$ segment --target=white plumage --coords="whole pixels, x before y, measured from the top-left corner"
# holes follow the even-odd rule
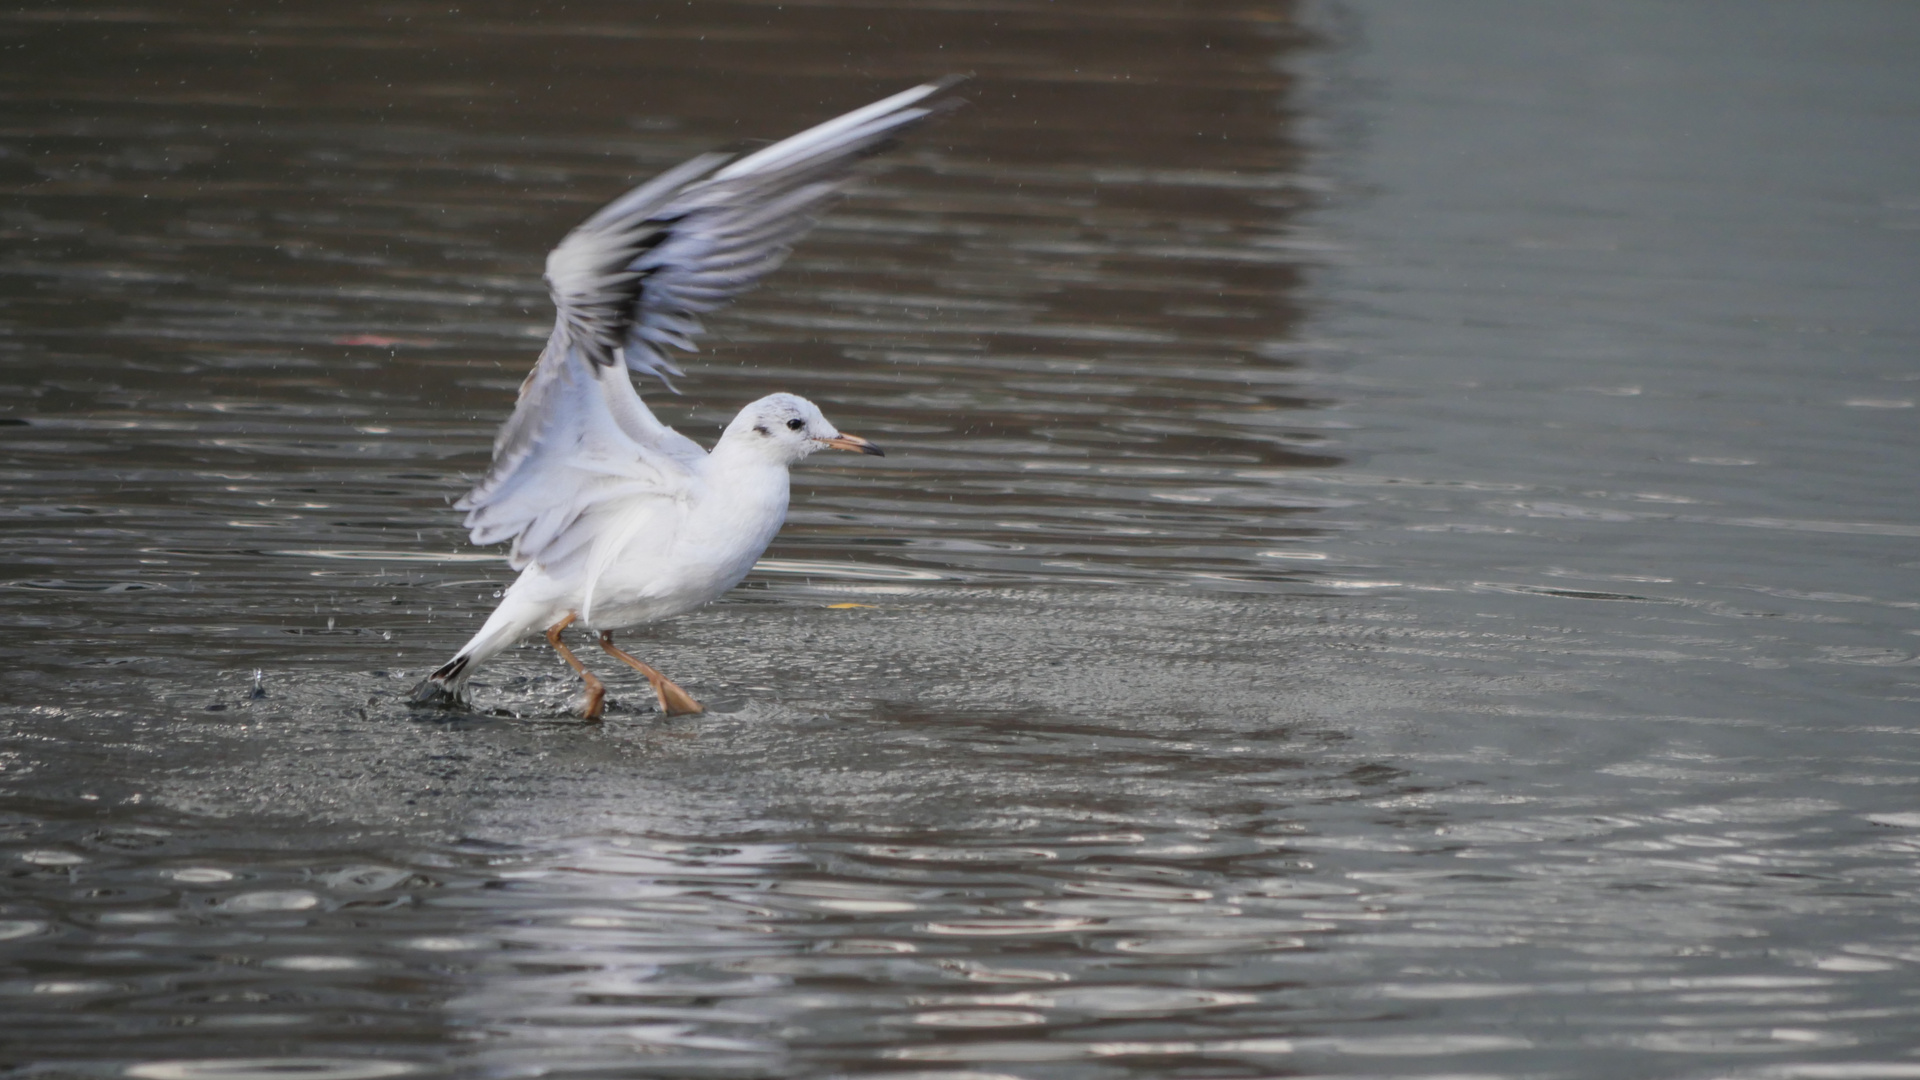
[[[676,615],[711,601],[742,580],[786,518],[789,465],[824,447],[880,453],[865,440],[838,432],[810,401],[778,393],[744,407],[710,452],[659,421],[636,392],[627,372],[681,376],[665,349],[692,350],[701,315],[743,292],[776,267],[851,179],[853,166],[932,114],[959,103],[945,94],[958,78],[914,87],[749,154],[704,153],[634,189],[587,218],[548,255],[545,274],[556,309],[555,327],[496,440],[490,472],[459,502],[474,544],[512,541],[508,561],[522,572],[480,631],[449,661],[414,689],[416,704],[463,702],[466,681],[484,660],[539,629],[588,685],[579,711],[591,718],[600,714],[605,689],[560,640],[560,632],[576,621],[601,631],[602,648],[647,675],[667,712],[699,711],[699,704],[651,668],[612,646],[611,631]]]

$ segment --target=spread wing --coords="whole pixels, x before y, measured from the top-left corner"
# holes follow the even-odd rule
[[[613,201],[568,234],[547,258],[546,277],[557,312],[555,327],[494,447],[494,461],[486,477],[458,503],[476,545],[513,539],[510,562],[517,570],[536,560],[548,564],[580,552],[593,540],[589,510],[611,503],[678,498],[689,492],[704,450],[656,419],[632,387],[627,370],[660,377],[683,374],[666,355],[667,347],[693,351],[692,337],[703,331],[697,317],[748,289],[775,267],[852,179],[854,165],[889,146],[893,137],[959,101],[940,97],[960,79],[951,78],[915,87],[753,152],[705,154],[683,163]]]
[[[556,329],[522,390],[516,410],[497,438],[491,472],[455,506],[468,511],[465,522],[476,545],[513,540],[509,563],[517,570],[536,560],[550,562],[574,552],[591,539],[588,530],[575,528],[588,513],[611,502],[677,497],[693,484],[692,460],[674,452],[676,439],[703,457],[698,447],[651,417],[623,374],[594,366]],[[621,424],[621,405],[628,405],[628,424]]]

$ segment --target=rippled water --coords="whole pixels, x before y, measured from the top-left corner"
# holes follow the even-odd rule
[[[1920,1078],[1920,638],[1915,470],[1920,18],[1907,5],[1359,0],[1346,4],[714,3],[694,5],[43,6],[0,16],[0,545],[0,874],[0,1026],[8,1075],[172,1078],[486,1076],[1270,1077],[1275,1075]],[[681,398],[649,395],[669,422],[708,440],[739,404],[778,387],[805,393],[891,456],[805,465],[790,527],[745,588],[633,641],[716,710],[663,722],[639,680],[617,679],[608,723],[567,720],[571,685],[543,645],[502,657],[460,720],[408,713],[398,694],[463,641],[507,577],[494,553],[467,548],[452,510],[546,331],[539,263],[557,235],[636,177],[733,138],[776,136],[930,74],[974,70],[970,108],[901,148],[767,285],[718,319]]]

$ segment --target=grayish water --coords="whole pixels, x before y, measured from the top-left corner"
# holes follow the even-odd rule
[[[1920,1078],[1920,514],[1913,499],[1920,372],[1920,8],[1892,2],[1009,3],[396,4],[379,7],[53,4],[0,17],[0,545],[0,882],[0,1059],[12,1075],[158,1078],[524,1076],[1059,1078],[1341,1076]],[[716,711],[663,722],[639,680],[619,678],[605,725],[568,721],[569,682],[543,645],[503,657],[463,719],[407,712],[398,695],[467,637],[507,575],[492,553],[467,549],[447,503],[475,472],[550,319],[537,275],[547,245],[629,181],[721,141],[782,134],[930,74],[974,70],[973,106],[901,150],[765,287],[721,318],[680,399],[650,395],[669,421],[706,440],[740,403],[776,388],[805,393],[891,456],[807,464],[788,531],[741,591],[632,641]]]

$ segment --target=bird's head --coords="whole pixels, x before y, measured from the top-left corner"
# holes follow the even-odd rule
[[[788,465],[819,450],[830,448],[884,456],[881,449],[863,438],[838,431],[810,401],[793,394],[775,393],[745,406],[728,427],[721,441],[738,445],[745,452],[768,456]]]

